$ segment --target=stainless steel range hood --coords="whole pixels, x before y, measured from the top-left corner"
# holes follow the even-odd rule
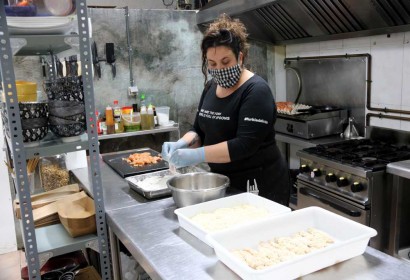
[[[410,30],[410,0],[253,0],[213,0],[197,12],[197,23],[200,29],[204,30],[208,23],[212,21],[222,13],[241,19],[245,23],[251,39],[259,40],[277,45],[281,45],[297,43],[340,39],[408,31]]]

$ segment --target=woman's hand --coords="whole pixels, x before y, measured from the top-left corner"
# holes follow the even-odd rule
[[[162,147],[162,152],[161,154],[163,159],[167,161],[169,161],[169,159],[172,153],[177,150],[182,148],[186,148],[188,145],[188,144],[185,140],[181,139],[176,142],[164,142],[163,146]]]
[[[169,160],[170,164],[171,164],[178,168],[183,167],[195,165],[201,163],[205,161],[205,152],[204,147],[199,147],[201,148],[189,149],[179,149],[174,151],[171,155]]]

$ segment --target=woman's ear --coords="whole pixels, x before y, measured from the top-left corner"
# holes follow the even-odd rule
[[[238,63],[242,68],[243,66],[243,52],[239,52]]]

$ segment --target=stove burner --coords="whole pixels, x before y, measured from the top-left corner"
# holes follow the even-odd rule
[[[406,160],[410,159],[410,146],[396,146],[386,143],[369,139],[356,139],[354,140],[347,140],[342,142],[330,144],[319,145],[315,147],[304,149],[307,152],[322,157],[342,163],[360,167],[374,171],[385,169],[387,164],[391,162]]]

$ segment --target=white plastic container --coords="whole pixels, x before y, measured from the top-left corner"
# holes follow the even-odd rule
[[[161,126],[169,124],[169,117],[170,107],[166,106],[159,106],[161,107],[156,107],[156,112],[158,119],[158,124]]]
[[[290,213],[254,223],[253,224],[208,235],[206,240],[214,246],[217,257],[227,266],[244,279],[294,279],[332,265],[362,254],[365,250],[370,238],[377,235],[377,232],[373,229],[318,207],[310,207],[294,211]],[[307,229],[311,227],[326,232],[336,242],[327,247],[282,263],[273,266],[262,270],[255,270],[234,256],[231,251],[235,249],[256,248],[260,241],[266,241],[276,237],[280,237],[289,236],[299,231]]]
[[[242,193],[240,194],[234,195],[210,201],[176,209],[174,212],[177,215],[180,226],[207,244],[212,247],[212,245],[207,241],[206,237],[209,233],[205,229],[191,221],[191,217],[204,212],[211,212],[224,207],[228,207],[228,208],[245,204],[249,204],[257,207],[266,209],[269,213],[267,217],[259,219],[263,220],[274,216],[291,212],[291,209],[282,205],[262,197],[249,193]],[[240,227],[253,222],[245,222],[240,224],[235,225],[234,228]]]

